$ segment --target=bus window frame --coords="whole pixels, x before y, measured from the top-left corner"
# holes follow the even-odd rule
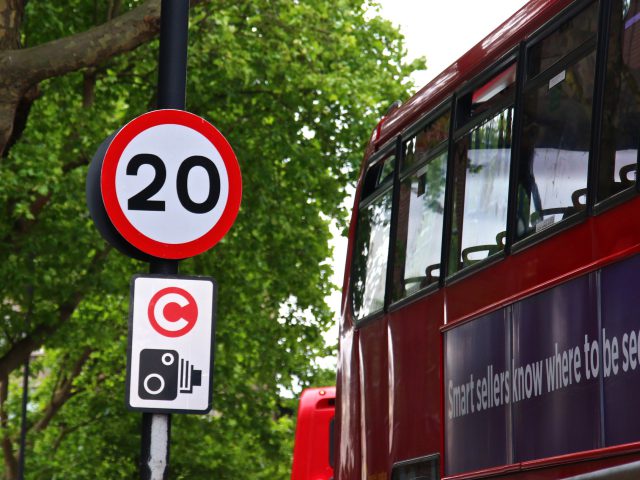
[[[513,63],[517,64],[516,71],[516,85],[517,87],[518,72],[520,68],[519,55],[519,46],[512,49],[491,65],[483,70],[455,92],[456,102],[454,107],[456,120],[453,124],[454,128],[451,135],[454,142],[472,129],[472,125],[475,126],[494,116],[500,109],[496,107],[492,107],[478,115],[470,117],[464,112],[464,106],[462,102],[467,96],[472,95],[474,91],[481,87],[505,70]],[[500,105],[509,103],[506,99],[498,104]],[[514,100],[517,93],[518,91],[514,91]]]
[[[393,479],[393,474],[396,469],[398,469],[416,464],[423,463],[431,463],[435,462],[436,471],[438,472],[438,477],[441,478],[442,469],[441,471],[442,464],[440,460],[441,457],[439,453],[433,453],[428,455],[423,456],[395,462],[391,465],[391,474],[390,478]]]
[[[640,193],[640,181],[637,175],[635,185],[622,190],[598,202],[597,196],[600,162],[600,147],[602,132],[607,69],[608,65],[609,44],[612,18],[611,13],[613,6],[612,2],[601,0],[599,21],[596,68],[595,78],[596,84],[594,95],[594,131],[597,137],[593,138],[592,149],[593,162],[591,166],[588,189],[591,196],[588,200],[588,208],[590,208],[590,214],[596,216],[632,199]],[[635,167],[640,171],[640,147]]]
[[[390,267],[390,252],[394,235],[394,218],[396,187],[399,161],[400,135],[391,139],[370,157],[362,175],[363,182],[369,168],[391,156],[395,155],[393,177],[380,184],[365,198],[361,200],[362,190],[358,191],[356,225],[354,251],[351,260],[349,276],[349,297],[348,302],[355,329],[363,327],[384,316],[388,310],[390,291],[389,285]],[[392,198],[389,235],[389,247],[387,253],[387,260],[385,276],[385,285],[383,307],[359,318],[355,312],[353,300],[354,270],[353,266],[356,260],[355,246],[359,235],[360,215],[362,210],[381,198],[391,190]]]
[[[594,213],[593,203],[595,198],[593,181],[596,158],[595,152],[599,141],[599,128],[602,115],[602,93],[600,72],[602,64],[602,36],[603,12],[610,8],[610,3],[605,0],[584,0],[573,3],[550,22],[544,25],[523,43],[520,65],[522,72],[520,90],[516,91],[517,97],[516,114],[519,122],[514,126],[514,137],[517,138],[518,149],[514,154],[515,162],[510,194],[514,210],[510,212],[510,222],[507,235],[507,246],[509,253],[517,253],[575,226],[583,222]],[[523,104],[525,95],[543,85],[556,75],[590,55],[595,52],[596,63],[594,69],[594,88],[592,97],[589,153],[586,184],[587,194],[585,209],[574,214],[538,232],[533,233],[519,240],[515,237],[515,228],[517,221],[515,206],[517,202],[517,189],[521,164],[520,149],[523,127]],[[546,39],[564,24],[590,7],[594,2],[598,7],[598,28],[593,36],[552,64],[532,77],[528,75],[528,62],[530,49]],[[608,37],[603,40],[608,43]]]
[[[455,99],[452,95],[424,115],[417,121],[409,126],[399,137],[398,153],[399,157],[398,167],[398,183],[396,189],[398,200],[394,199],[392,219],[395,235],[390,239],[394,242],[393,255],[389,260],[388,267],[390,274],[388,288],[389,301],[387,309],[391,312],[399,309],[406,305],[431,294],[444,286],[444,274],[446,267],[443,254],[445,247],[447,224],[447,200],[449,188],[449,168],[451,152],[451,135],[455,114]],[[399,211],[399,192],[400,184],[436,157],[447,151],[447,172],[445,180],[445,194],[443,218],[440,269],[441,273],[439,280],[404,297],[393,301],[393,272],[395,264],[395,244],[397,240],[397,219]],[[405,152],[404,145],[419,133],[423,128],[448,112],[450,116],[447,138],[431,149],[426,159],[409,167],[405,168]]]
[[[442,287],[443,277],[444,276],[440,275],[438,281],[432,283],[424,287],[419,289],[412,293],[396,300],[391,299],[389,306],[389,311],[394,311],[407,304],[422,298],[436,291]],[[432,150],[427,158],[422,162],[415,165],[403,172],[400,182],[406,180],[422,168],[426,166],[433,159],[445,152],[449,154],[448,140]],[[441,258],[440,263],[440,271],[443,272],[442,253],[445,244],[441,244],[440,253]],[[443,215],[443,233],[445,224],[444,220],[446,213],[446,206]],[[445,178],[445,205],[447,195],[446,190],[447,178]],[[394,267],[396,259],[394,250],[394,257],[393,259]],[[393,239],[398,241],[397,236]],[[449,162],[447,157],[447,168]],[[391,287],[393,287],[393,279]],[[394,288],[391,288],[392,293]]]
[[[518,45],[475,77],[455,93],[454,113],[452,117],[452,126],[457,127],[450,133],[450,141],[447,171],[447,198],[445,206],[446,236],[442,254],[447,256],[443,263],[445,270],[443,276],[443,286],[451,285],[477,272],[505,259],[511,247],[509,241],[511,221],[510,213],[512,208],[513,173],[514,165],[517,161],[515,148],[516,142],[516,123],[520,115],[517,109],[519,98],[519,80],[522,74],[523,66],[521,55],[521,47]],[[450,267],[449,263],[451,246],[453,211],[454,167],[454,151],[456,142],[468,134],[475,128],[510,106],[514,109],[514,116],[512,126],[512,141],[510,151],[510,160],[509,183],[507,202],[507,210],[505,247],[502,251],[487,257],[472,265],[463,268],[454,273],[450,273]],[[508,68],[512,64],[516,64],[516,73],[515,88],[512,98],[502,100],[494,106],[474,117],[468,117],[462,109],[461,102],[479,88]]]

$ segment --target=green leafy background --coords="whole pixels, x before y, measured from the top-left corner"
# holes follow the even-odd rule
[[[335,321],[324,299],[332,292],[329,238],[331,221],[344,229],[346,213],[341,205],[348,185],[353,185],[369,134],[391,101],[406,97],[409,73],[424,66],[423,61],[405,64],[403,38],[391,24],[377,17],[371,4],[358,1],[224,0],[204,3],[191,11],[187,109],[210,120],[228,138],[240,162],[244,187],[242,207],[234,227],[213,250],[181,263],[180,273],[213,276],[220,283],[214,371],[214,412],[205,416],[173,415],[171,477],[189,479],[285,479],[289,477],[295,419],[295,395],[304,386],[334,382],[334,373],[323,371],[314,359],[335,353],[321,336]],[[42,82],[23,135],[0,164],[0,278],[2,283],[0,357],[7,354],[18,341],[39,328],[48,331],[44,346],[32,354],[28,416],[27,479],[137,478],[140,443],[140,414],[128,412],[123,403],[130,276],[149,267],[108,248],[91,222],[84,199],[86,166],[102,140],[132,118],[155,107],[158,40],[106,61],[98,67]],[[105,21],[109,2],[73,1],[27,3],[22,40],[29,47],[88,29]],[[5,419],[0,426],[3,443],[16,456],[20,426],[21,370],[14,370],[4,405]],[[136,7],[139,1],[123,2],[122,10]],[[73,310],[67,321],[61,313],[69,306]]]

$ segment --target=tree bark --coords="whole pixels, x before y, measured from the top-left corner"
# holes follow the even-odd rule
[[[0,0],[0,157],[4,153],[11,137],[19,104],[27,92],[32,89],[42,80],[61,75],[86,67],[93,67],[116,55],[132,50],[153,38],[159,32],[160,0],[148,0],[138,7],[103,24],[81,33],[29,48],[21,49],[19,43],[23,4],[21,0]]]
[[[8,415],[6,409],[6,402],[8,398],[8,385],[9,377],[6,375],[0,375],[0,430],[2,433],[2,437],[1,442],[5,468],[5,478],[8,480],[12,480],[17,477],[18,461],[13,451],[13,446],[10,435],[8,431]]]

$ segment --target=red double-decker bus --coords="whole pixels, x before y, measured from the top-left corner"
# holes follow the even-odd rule
[[[640,320],[640,200],[636,176],[640,145],[640,6],[638,0],[533,0],[405,103],[388,114],[372,133],[359,180],[351,225],[342,305],[336,399],[335,480],[410,480],[498,478],[555,479],[589,473],[581,478],[640,478]]]

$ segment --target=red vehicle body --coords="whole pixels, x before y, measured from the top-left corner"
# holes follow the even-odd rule
[[[333,434],[333,426],[335,407],[335,387],[325,387],[323,388],[310,388],[303,391],[299,402],[291,480],[331,480],[333,476],[333,454],[331,450]]]
[[[640,315],[635,307],[640,276],[640,199],[635,179],[640,143],[640,11],[637,1],[533,0],[406,102],[383,119],[373,132],[360,175],[351,224],[342,301],[336,399],[335,480],[518,478],[523,479],[557,479],[589,472],[613,476],[614,466],[640,461]]]

